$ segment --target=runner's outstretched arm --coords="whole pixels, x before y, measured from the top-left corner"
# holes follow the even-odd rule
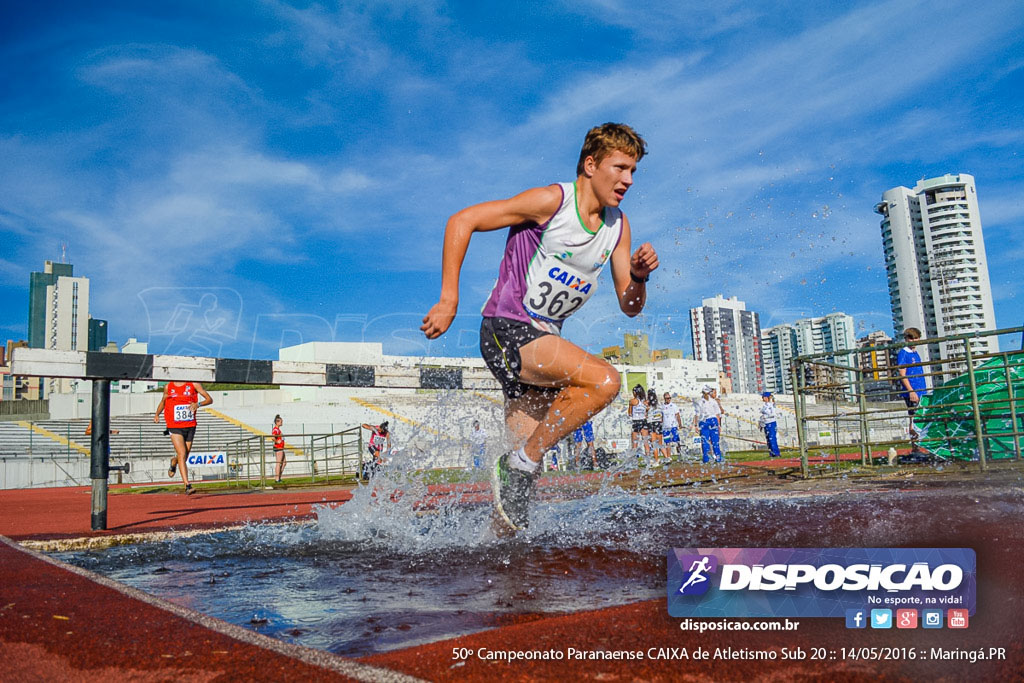
[[[629,317],[635,317],[643,310],[646,300],[646,279],[659,265],[657,254],[650,243],[644,243],[630,256],[631,234],[629,221],[623,213],[623,224],[621,237],[610,259],[613,279],[621,310]]]
[[[556,186],[548,186],[528,190],[509,199],[486,202],[466,208],[452,216],[446,225],[443,250],[441,297],[423,319],[421,329],[429,340],[439,337],[450,327],[458,308],[460,271],[473,233],[494,230],[531,221],[540,224],[547,220],[558,210],[562,198],[560,189]]]

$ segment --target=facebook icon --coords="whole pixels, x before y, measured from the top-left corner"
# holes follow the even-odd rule
[[[867,623],[866,610],[862,609],[846,609],[846,628],[866,628]]]

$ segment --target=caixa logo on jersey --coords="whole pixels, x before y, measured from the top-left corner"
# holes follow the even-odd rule
[[[973,549],[957,548],[734,548],[699,549],[672,549],[668,554],[667,591],[669,615],[676,617],[823,617],[844,615],[846,609],[871,607],[934,608],[961,608],[974,615],[976,584],[976,559]]]

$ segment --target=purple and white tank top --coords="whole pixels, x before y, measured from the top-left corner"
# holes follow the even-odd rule
[[[523,224],[511,227],[496,283],[482,311],[483,317],[501,317],[527,322],[544,331],[559,335],[562,322],[581,308],[596,290],[598,278],[620,238],[622,227],[622,212],[616,207],[604,207],[603,223],[592,233],[584,224],[578,210],[575,187],[573,183],[558,183],[562,193],[562,202],[555,214],[544,224]]]

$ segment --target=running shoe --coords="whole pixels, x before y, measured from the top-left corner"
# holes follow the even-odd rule
[[[498,458],[492,473],[492,491],[497,517],[513,531],[517,531],[528,527],[528,507],[532,494],[535,481],[535,475],[510,467],[508,461],[513,452],[507,452]]]
[[[192,495],[196,493],[196,491],[191,485],[187,485],[185,489],[185,494],[188,495]]]
[[[168,477],[170,478],[174,477],[176,472],[177,466],[177,461],[174,461],[170,466],[168,470]]]

